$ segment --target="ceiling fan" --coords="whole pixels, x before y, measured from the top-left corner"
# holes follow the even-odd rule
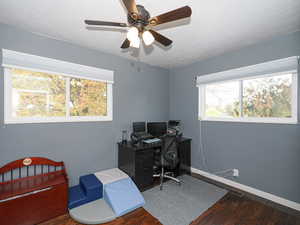
[[[152,29],[154,27],[158,25],[186,18],[191,16],[192,12],[191,8],[188,6],[182,7],[154,17],[150,17],[150,13],[141,5],[136,5],[135,0],[122,0],[128,12],[128,24],[124,23],[112,22],[93,20],[85,20],[86,25],[99,26],[128,27],[127,37],[121,46],[122,50],[130,47],[139,48],[141,37],[147,46],[152,44],[155,40],[165,46],[168,46],[172,44],[172,40],[160,34]]]

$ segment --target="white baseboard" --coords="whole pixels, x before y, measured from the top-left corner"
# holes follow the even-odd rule
[[[246,192],[257,196],[262,198],[287,207],[295,210],[300,211],[300,203],[294,202],[275,195],[256,189],[249,186],[245,185],[239,183],[219,176],[191,167],[191,172],[198,174],[205,177],[216,181],[232,187]]]

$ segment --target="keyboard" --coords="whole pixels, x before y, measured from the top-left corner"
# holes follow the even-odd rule
[[[161,141],[161,139],[157,138],[153,138],[151,139],[143,140],[144,143],[149,144],[157,143]]]

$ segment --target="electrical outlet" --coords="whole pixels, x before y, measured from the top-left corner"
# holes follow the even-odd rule
[[[233,175],[234,177],[238,177],[239,175],[239,170],[237,169],[233,169]]]

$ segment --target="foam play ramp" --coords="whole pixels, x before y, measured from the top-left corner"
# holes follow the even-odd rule
[[[115,169],[111,169],[95,173],[95,175],[100,181],[103,185],[103,189],[104,193],[103,194],[104,198],[111,208],[112,208],[116,215],[118,217],[130,212],[140,207],[144,206],[145,202],[143,197],[138,189],[134,183],[129,176],[118,168],[113,168]]]
[[[117,217],[111,208],[106,202],[104,199],[99,199],[69,210],[69,215],[70,213],[71,218],[80,223],[85,224],[100,224],[112,221]]]
[[[145,202],[143,197],[138,189],[134,183],[130,178],[126,178],[128,179],[123,179],[106,185],[104,189],[104,198],[109,205],[113,210],[117,216],[117,217],[122,216],[136,209],[145,205]]]

